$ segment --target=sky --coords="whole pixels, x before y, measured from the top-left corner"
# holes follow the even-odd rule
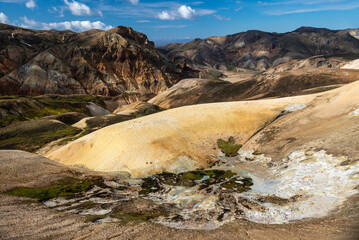
[[[106,30],[118,26],[130,26],[135,30],[146,34],[150,40],[160,42],[183,41],[187,39],[202,38],[227,35],[249,30],[259,30],[271,32],[285,32],[292,31],[302,26],[321,27],[332,29],[359,28],[359,0],[265,0],[261,1],[251,0],[206,0],[191,1],[187,0],[170,1],[166,0],[101,0],[97,1],[83,0],[0,0],[0,22],[32,29],[55,29],[62,30],[67,29],[78,32],[84,31],[95,28]]]

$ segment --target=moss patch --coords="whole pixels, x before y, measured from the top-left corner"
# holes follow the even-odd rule
[[[172,186],[193,187],[198,185],[200,190],[216,184],[216,185],[221,184],[222,187],[233,190],[239,192],[248,191],[253,184],[252,179],[250,178],[244,178],[240,176],[236,176],[236,173],[229,170],[218,170],[213,169],[209,170],[200,170],[176,174],[167,172],[159,174],[149,177],[143,179],[142,190],[138,193],[144,195],[151,193],[155,193],[164,189],[163,184]]]
[[[0,129],[0,149],[15,149],[28,151],[33,152],[50,142],[65,137],[74,136],[82,131],[82,130],[69,126],[60,122],[44,119],[39,120],[35,120],[13,125]]]
[[[85,222],[97,222],[97,221],[105,218],[107,216],[105,215],[86,215]]]
[[[160,216],[167,216],[169,212],[171,207],[165,204],[157,204],[151,200],[143,199],[133,199],[123,203],[119,206],[114,209],[110,215],[111,217],[120,219],[122,223],[127,223],[133,221],[147,221],[151,219],[156,218]]]
[[[6,192],[6,194],[11,195],[23,197],[27,197],[34,198],[41,202],[46,201],[50,199],[61,197],[73,197],[79,193],[85,192],[91,189],[99,180],[93,179],[86,179],[82,180],[74,178],[69,177],[64,179],[59,180],[53,185],[47,187],[39,188],[18,187]]]
[[[104,107],[105,106],[104,102],[105,98],[103,97],[87,95],[65,96],[59,96],[55,95],[53,96],[29,97],[16,96],[12,96],[0,97],[0,127],[4,127],[12,124],[41,118],[41,117],[61,114],[69,112],[76,112],[83,113],[89,115],[90,113],[86,107],[88,103],[92,102]]]
[[[253,182],[251,178],[233,178],[229,180],[229,181],[222,184],[221,187],[225,187],[224,188],[233,190],[240,193],[243,192],[248,191],[252,188],[250,188],[253,184]]]
[[[217,144],[221,151],[228,157],[234,157],[238,155],[238,150],[243,146],[239,144],[236,144],[234,137],[231,136],[228,140],[229,141],[222,140],[224,139],[219,139],[217,140]]]

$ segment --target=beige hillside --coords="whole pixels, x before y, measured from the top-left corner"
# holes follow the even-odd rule
[[[359,81],[358,81],[317,96],[306,108],[283,117],[273,123],[265,128],[245,145],[243,149],[256,149],[278,159],[285,156],[291,152],[300,149],[304,150],[309,149],[325,150],[330,153],[339,156],[341,155],[346,156],[353,160],[359,159]]]
[[[174,109],[137,119],[109,126],[77,140],[45,156],[51,159],[66,164],[83,166],[92,170],[109,171],[126,171],[135,176],[145,176],[164,171],[178,172],[205,166],[212,160],[208,156],[217,153],[216,139],[233,136],[242,144],[266,124],[276,118],[288,105],[309,103],[315,96],[308,96],[270,100],[205,104],[185,107]]]

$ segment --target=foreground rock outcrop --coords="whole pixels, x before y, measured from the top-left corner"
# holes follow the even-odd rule
[[[1,230],[0,235],[2,239],[22,239],[26,238],[37,239],[70,239],[87,237],[86,239],[206,239],[245,239],[249,238],[271,240],[278,239],[329,239],[342,240],[355,239],[358,234],[358,197],[354,196],[344,203],[342,207],[330,216],[317,219],[312,219],[286,224],[261,224],[239,219],[214,230],[205,230],[175,229],[158,224],[154,224],[144,219],[151,216],[158,216],[164,209],[149,199],[134,199],[130,201],[126,200],[128,190],[124,190],[115,183],[127,181],[125,176],[116,177],[89,171],[84,169],[67,167],[39,156],[21,151],[6,151],[0,150],[0,170],[2,177],[0,184],[0,222]],[[64,179],[68,179],[84,181],[92,181],[98,179],[96,184],[101,185],[94,188],[95,191],[88,191],[88,195],[82,197],[83,201],[88,201],[88,197],[92,197],[91,201],[97,201],[107,207],[113,203],[108,204],[111,194],[121,194],[116,196],[118,206],[113,213],[120,217],[118,222],[109,223],[91,222],[96,220],[100,216],[86,215],[80,214],[86,211],[90,213],[89,207],[97,206],[97,204],[77,204],[77,208],[59,211],[38,202],[32,198],[13,196],[3,193],[21,187],[25,189],[40,189],[51,188]],[[56,198],[47,202],[60,204]],[[276,201],[280,204],[280,199],[268,198],[269,201]],[[102,178],[107,185],[99,184]],[[63,204],[66,208],[71,208],[69,204]],[[255,207],[242,200],[249,207]],[[134,187],[130,187],[131,191],[136,191]],[[72,213],[79,211],[79,215]]]

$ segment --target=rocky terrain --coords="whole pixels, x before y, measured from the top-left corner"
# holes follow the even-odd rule
[[[174,43],[160,47],[159,50],[169,58],[180,62],[185,60],[189,64],[197,68],[210,67],[222,70],[227,70],[239,68],[263,70],[297,59],[305,59],[309,57],[320,55],[332,55],[343,54],[347,55],[359,53],[358,29],[341,30],[337,31],[320,28],[302,27],[294,31],[286,33],[272,33],[257,31],[249,31],[226,36],[215,37],[211,37],[204,39],[196,39],[190,42],[182,44]]]
[[[310,94],[325,91],[342,86],[355,81],[359,78],[359,71],[356,69],[335,69],[307,68],[295,70],[281,70],[288,67],[284,64],[262,73],[253,72],[243,76],[242,73],[231,73],[229,80],[233,82],[227,81],[227,77],[216,79],[184,79],[167,90],[150,99],[148,102],[167,109],[187,105],[216,102],[222,102],[283,97]]]
[[[149,41],[144,34],[136,32],[131,28],[119,27],[106,31],[94,30],[82,33],[76,33],[69,31],[36,31],[0,24],[0,95],[24,95],[33,96],[45,94],[60,94],[64,95],[75,94],[88,94],[108,96],[116,96],[122,93],[144,95],[151,93],[157,93],[168,88],[185,76],[196,73],[185,68],[179,68],[164,58],[155,48],[153,42]]]
[[[301,28],[293,32],[282,34],[251,31],[224,37],[213,37],[184,44],[171,44],[156,50],[146,36],[125,27],[118,27],[107,31],[93,30],[81,33],[66,31],[36,31],[0,24],[0,96],[0,118],[0,239],[330,239],[353,240],[358,238],[359,200],[359,140],[358,136],[359,112],[359,48],[358,29],[335,31],[325,29]]]
[[[7,238],[51,238],[68,239],[85,237],[89,239],[107,238],[118,239],[155,237],[159,239],[176,238],[188,238],[205,239],[209,237],[228,239],[238,238],[273,239],[333,239],[356,239],[358,211],[358,141],[356,127],[358,123],[358,81],[337,89],[312,95],[266,100],[198,105],[179,108],[109,126],[77,140],[49,154],[50,158],[72,166],[62,165],[42,157],[19,151],[1,151],[0,168],[4,174],[1,186],[2,237]],[[16,231],[16,226],[26,226],[26,231]]]

